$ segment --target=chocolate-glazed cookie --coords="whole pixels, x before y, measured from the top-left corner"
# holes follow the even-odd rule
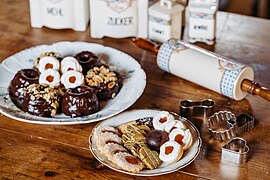
[[[122,86],[122,79],[119,74],[115,72],[110,70],[107,66],[103,65],[99,67],[93,67],[95,68],[89,70],[86,75],[85,78],[86,84],[91,87],[94,88],[95,93],[96,93],[99,100],[109,100],[114,98],[120,90]]]
[[[16,73],[14,77],[10,83],[9,88],[9,93],[10,97],[14,104],[20,108],[22,108],[22,106],[24,99],[24,94],[26,87],[27,87],[31,84],[38,83],[39,81],[39,75],[40,75],[38,71],[33,69],[22,69]]]
[[[34,115],[45,117],[50,117],[56,115],[59,105],[59,103],[60,97],[57,89],[44,84],[32,84],[27,87],[25,93],[25,99],[23,103],[23,111],[27,112]]]
[[[85,74],[91,69],[96,66],[100,66],[101,64],[101,63],[97,56],[91,52],[87,51],[83,51],[74,56],[78,61],[82,67],[83,69],[83,74]]]
[[[73,117],[79,117],[84,116],[95,113],[99,110],[99,104],[98,99],[91,88],[86,86],[77,86],[79,87],[72,88],[67,90],[64,95],[62,101],[62,111],[65,115]]]

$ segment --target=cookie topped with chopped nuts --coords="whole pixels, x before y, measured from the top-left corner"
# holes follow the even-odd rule
[[[45,117],[49,117],[54,116],[56,115],[59,104],[60,97],[57,89],[54,88],[44,84],[32,84],[27,87],[24,96],[25,94],[25,99],[23,103],[23,109],[24,111],[34,115]]]
[[[122,86],[122,80],[119,74],[115,72],[110,70],[107,66],[103,65],[102,66],[93,68],[88,71],[85,77],[85,81],[87,85],[93,88],[99,100],[106,100],[113,99],[119,91]]]

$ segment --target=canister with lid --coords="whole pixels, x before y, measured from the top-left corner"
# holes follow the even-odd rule
[[[149,8],[149,31],[148,29],[149,38],[156,41],[161,42],[163,42],[171,38],[175,38],[180,39],[181,35],[182,21],[182,13],[184,9],[185,8],[181,5],[175,2],[175,0],[160,0],[160,1],[156,3]]]
[[[189,42],[193,43],[196,42],[202,42],[206,43],[210,45],[214,44],[216,29],[216,16],[218,5],[218,0],[190,0],[188,4],[187,11],[188,11],[187,15],[188,21],[188,30]]]
[[[85,31],[89,22],[89,0],[29,0],[30,8],[30,12],[31,26],[35,28],[40,28],[44,26],[49,28],[56,29],[72,29],[76,31]]]
[[[121,38],[134,36],[143,38],[147,37],[147,29],[148,15],[147,17],[148,1],[146,0],[90,0],[90,15],[91,19],[90,26],[90,33],[92,38],[102,38],[105,36],[116,38]]]

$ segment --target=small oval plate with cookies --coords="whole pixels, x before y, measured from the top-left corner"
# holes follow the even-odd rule
[[[150,110],[145,109],[141,110],[135,110],[127,111],[118,115],[101,122],[95,126],[90,135],[89,140],[89,148],[93,155],[99,162],[116,171],[132,175],[141,176],[156,176],[171,173],[185,167],[195,160],[199,153],[202,142],[199,132],[195,126],[190,121],[171,112],[156,110]]]

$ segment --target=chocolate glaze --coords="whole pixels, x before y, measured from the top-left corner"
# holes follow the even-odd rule
[[[115,81],[116,85],[112,88],[108,88],[108,82],[107,84],[101,83],[103,84],[99,84],[101,85],[95,89],[96,94],[99,100],[102,101],[106,101],[112,99],[117,95],[121,88],[123,84],[123,81],[120,75],[116,72],[113,73],[115,73],[117,77],[117,81]]]
[[[170,139],[169,138],[166,132],[165,132],[161,130],[152,130],[154,131],[149,132],[146,137],[146,139],[147,143],[152,150],[154,150],[159,151],[160,147],[166,142]]]
[[[69,89],[66,91],[63,97],[62,104],[62,112],[66,115],[73,117],[79,117],[84,116],[95,113],[99,110],[99,104],[98,100],[96,96],[93,92],[92,88],[91,88],[87,86],[77,86],[79,87]]]
[[[101,64],[101,63],[97,56],[91,52],[87,51],[83,51],[74,56],[78,61],[82,67],[83,69],[83,73],[84,75],[91,69],[95,66],[100,66]]]
[[[16,73],[9,86],[9,93],[10,97],[14,104],[20,108],[22,108],[22,105],[24,100],[24,96],[25,88],[31,84],[38,83],[39,79],[39,75],[40,75],[38,71],[34,69],[22,69]]]
[[[143,117],[145,118],[140,118],[136,120],[136,123],[139,125],[147,125],[150,129],[154,129],[153,124],[153,117]]]
[[[51,105],[54,101],[59,101],[58,91],[52,91],[48,93],[54,93],[54,97],[52,98],[50,104],[44,97],[44,93],[42,96],[41,94],[37,95],[36,95],[35,99],[31,99],[31,95],[34,95],[26,91],[25,96],[24,103],[23,101],[23,106],[22,110],[31,114],[38,116],[47,117],[51,117],[51,112],[54,110],[58,111]],[[44,89],[48,87],[47,85],[41,85],[37,84],[38,87],[41,87],[39,88],[37,88],[39,92],[44,91]]]
[[[37,116],[48,117],[52,116],[51,115],[51,112],[53,109],[50,105],[44,98],[40,97],[37,98],[37,100],[33,101],[30,99],[30,95],[26,95],[23,105],[23,111],[24,111]]]

